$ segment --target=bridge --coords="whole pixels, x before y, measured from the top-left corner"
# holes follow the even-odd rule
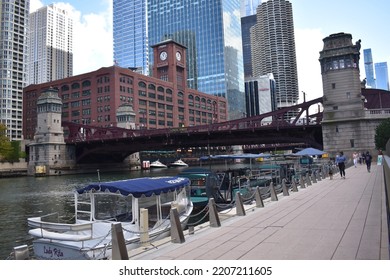
[[[66,137],[65,142],[69,145],[75,145],[77,163],[89,163],[103,160],[107,162],[122,162],[126,157],[135,152],[147,150],[175,150],[179,148],[243,145],[261,150],[278,149],[301,144],[322,149],[322,130],[321,126],[322,116],[322,97],[261,115],[223,122],[197,126],[148,130],[132,130],[115,127],[99,127],[67,122],[62,123]],[[310,113],[310,106],[319,106],[315,113]],[[285,119],[292,111],[296,116],[289,120]]]

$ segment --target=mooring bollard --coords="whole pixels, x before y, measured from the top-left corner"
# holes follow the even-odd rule
[[[260,208],[264,207],[264,203],[262,198],[261,195],[260,189],[259,186],[257,186],[255,192],[256,207],[259,208]]]
[[[148,233],[149,227],[149,216],[148,209],[144,208],[141,208],[140,211],[140,238],[141,246],[148,246],[149,244],[149,231]]]
[[[296,183],[295,178],[292,178],[292,191],[294,192],[298,192],[297,184]]]
[[[210,227],[220,227],[221,225],[221,224],[216,206],[214,198],[210,198],[209,201],[209,221]]]
[[[300,175],[300,188],[306,188],[305,184],[305,180],[304,176]]]
[[[283,195],[285,196],[289,196],[289,192],[287,187],[286,184],[286,179],[282,179],[282,183]]]
[[[236,203],[236,212],[238,216],[245,216],[246,214],[243,204],[242,197],[240,192],[237,192],[236,195],[236,199],[235,197]]]
[[[272,181],[270,184],[271,200],[272,201],[278,201],[278,197],[275,190],[273,183]]]
[[[129,259],[125,241],[123,233],[123,231],[121,223],[115,223],[111,225],[112,233],[112,260],[127,260]]]
[[[171,227],[170,231],[171,235],[171,242],[174,243],[184,243],[185,241],[183,230],[181,226],[180,220],[177,208],[173,207],[172,207],[170,211],[170,217]]]

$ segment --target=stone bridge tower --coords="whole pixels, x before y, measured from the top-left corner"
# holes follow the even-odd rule
[[[335,156],[339,151],[343,151],[351,159],[353,151],[359,152],[368,150],[372,151],[375,147],[373,138],[375,133],[376,124],[371,123],[365,116],[364,101],[364,97],[361,92],[362,84],[360,78],[359,62],[360,56],[360,39],[353,45],[351,34],[343,33],[337,33],[329,36],[323,39],[324,45],[323,49],[320,53],[320,60],[323,86],[323,106],[324,106],[322,127],[323,135],[324,150]]]
[[[60,175],[63,170],[67,170],[73,167],[75,163],[74,156],[74,146],[67,146],[64,140],[64,133],[61,125],[62,119],[62,100],[58,95],[58,91],[52,88],[42,92],[37,101],[37,126],[33,141],[29,145],[29,153],[28,174],[31,175],[43,176],[48,175]]]

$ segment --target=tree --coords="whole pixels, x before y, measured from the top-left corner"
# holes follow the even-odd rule
[[[0,160],[4,159],[7,160],[7,159],[11,153],[13,148],[12,147],[8,137],[7,136],[7,128],[4,124],[0,123]]]
[[[380,123],[376,128],[375,133],[375,141],[376,149],[384,150],[386,149],[386,145],[388,141],[390,138],[390,118],[388,118]]]

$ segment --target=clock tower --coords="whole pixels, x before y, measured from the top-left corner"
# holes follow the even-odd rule
[[[175,84],[179,90],[185,90],[187,81],[186,66],[186,57],[185,55],[186,47],[178,43],[171,39],[169,39],[152,46],[151,46],[154,50],[154,58],[153,73],[153,77],[166,81],[171,82]]]

